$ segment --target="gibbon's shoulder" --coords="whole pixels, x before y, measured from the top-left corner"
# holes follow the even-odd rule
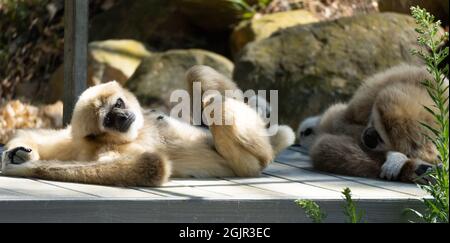
[[[427,70],[425,66],[416,66],[408,64],[401,64],[378,73],[369,78],[364,81],[361,87],[363,89],[376,91],[382,88],[391,84],[402,83],[408,83],[416,85],[420,85],[423,80],[431,78],[431,76]]]
[[[345,117],[345,113],[347,109],[348,105],[344,103],[336,103],[328,108],[323,114],[319,123],[319,132],[324,133],[332,133],[336,131],[345,121],[344,122]]]
[[[350,101],[346,116],[348,120],[358,124],[363,124],[367,123],[369,115],[376,98],[381,91],[385,89],[389,89],[397,85],[422,87],[421,84],[425,79],[429,79],[431,78],[425,67],[421,66],[416,66],[408,64],[400,64],[398,65],[376,74],[366,79],[356,91],[353,97]]]

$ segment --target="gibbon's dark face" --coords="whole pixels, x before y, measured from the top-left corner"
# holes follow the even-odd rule
[[[131,111],[127,109],[127,105],[122,98],[117,98],[114,104],[109,111],[104,117],[103,121],[103,125],[105,128],[115,130],[123,133],[127,132],[133,123],[136,119],[136,115]]]

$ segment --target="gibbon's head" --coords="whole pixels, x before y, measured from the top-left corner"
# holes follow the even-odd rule
[[[143,126],[144,121],[141,108],[135,96],[130,92],[121,87],[116,81],[105,83],[91,87],[82,93],[77,102],[74,111],[71,123],[72,129],[72,137],[80,139],[87,139],[96,141],[100,141],[108,143],[125,143],[133,141],[138,137],[139,131]]]
[[[433,144],[428,140],[424,134],[428,134],[427,130],[421,125],[419,121],[429,124],[432,124],[432,119],[424,112],[419,116],[420,111],[417,113],[409,111],[403,113],[398,111],[398,107],[391,107],[392,110],[386,112],[386,110],[381,110],[374,107],[369,123],[365,130],[362,132],[361,141],[365,147],[373,151],[384,152],[393,151],[397,151],[413,158],[419,158],[430,161],[436,160],[436,151]],[[412,107],[412,109],[423,109],[423,107]]]
[[[308,152],[314,142],[316,137],[317,137],[318,129],[319,123],[320,125],[321,116],[316,116],[312,117],[309,117],[302,121],[299,126],[297,132],[299,143],[306,151],[304,152]]]
[[[437,155],[437,151],[433,143],[426,138],[432,134],[420,123],[424,123],[433,126],[434,120],[431,114],[425,110],[424,105],[430,106],[430,98],[424,89],[419,87],[410,86],[409,88],[389,88],[380,93],[376,101],[373,105],[368,125],[361,135],[361,140],[365,147],[373,151],[379,151],[383,152],[392,151],[398,151],[412,158],[418,158],[429,161],[434,161]]]

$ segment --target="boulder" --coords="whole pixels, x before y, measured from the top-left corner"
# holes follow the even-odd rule
[[[248,43],[264,39],[270,36],[275,32],[288,27],[316,22],[319,21],[312,13],[306,10],[296,10],[292,11],[282,12],[265,15],[261,17],[243,21],[239,25],[235,27],[231,37],[231,47],[232,55],[234,56]]]
[[[443,21],[444,25],[448,25],[449,21],[448,19],[449,13],[449,0],[425,0],[427,1],[419,0],[394,0],[396,1],[388,0],[379,0],[378,4],[380,12],[397,12],[401,13],[410,14],[410,10],[411,6],[419,6],[426,9],[435,16],[442,21]]]
[[[234,3],[228,0],[189,0],[178,0],[178,5],[181,13],[188,17],[191,22],[203,29],[210,31],[221,31],[226,30],[238,23],[244,17],[243,15],[247,12],[246,7],[249,7],[248,3],[241,1],[241,3]]]
[[[268,90],[279,90],[278,112],[281,122],[297,127],[299,121],[321,112],[332,103],[348,100],[363,79],[377,72],[402,62],[411,63],[420,63],[420,59],[411,54],[411,49],[417,48],[414,19],[406,15],[390,13],[376,13],[305,25],[296,26],[282,30],[263,40],[248,44],[243,50],[235,62],[234,78],[243,89]]]
[[[228,40],[228,32],[206,33],[205,30],[195,25],[185,13],[196,10],[185,5],[190,1],[178,0],[129,0],[121,2],[110,9],[92,18],[90,24],[89,37],[91,41],[110,39],[136,39],[146,44],[153,51],[163,51],[171,49],[182,49],[197,48],[206,49],[225,54]],[[206,20],[203,14],[201,21],[206,23],[221,22],[216,16],[210,15]],[[217,1],[202,1],[204,5],[211,5],[210,2],[219,2]],[[202,8],[202,12],[209,10]]]
[[[188,69],[194,65],[201,64],[210,66],[227,76],[231,78],[234,66],[233,63],[226,58],[222,56],[208,51],[196,49],[189,49],[187,50],[173,50],[161,53],[153,54],[149,57],[145,58],[134,74],[127,83],[126,87],[133,92],[144,106],[152,106],[169,108],[171,106],[170,101],[171,92],[178,89],[186,89],[185,74]]]
[[[128,80],[137,68],[144,57],[150,56],[150,52],[145,47],[142,43],[134,40],[106,40],[108,41],[94,42],[90,42],[88,49],[88,78],[87,82],[88,86],[92,86],[104,82],[115,80],[123,84]],[[64,67],[62,64],[52,76],[50,80],[50,87],[49,94],[46,99],[47,102],[54,102],[61,99],[63,94]]]

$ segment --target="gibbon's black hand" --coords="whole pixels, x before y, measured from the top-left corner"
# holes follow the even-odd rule
[[[28,148],[22,147],[18,147],[11,150],[7,151],[7,155],[10,161],[10,163],[15,164],[21,164],[27,161],[27,159],[23,158],[18,155],[18,152],[21,151],[28,153],[31,153],[32,151],[33,150]],[[15,158],[16,157],[20,158],[21,161],[17,160],[16,162]]]

